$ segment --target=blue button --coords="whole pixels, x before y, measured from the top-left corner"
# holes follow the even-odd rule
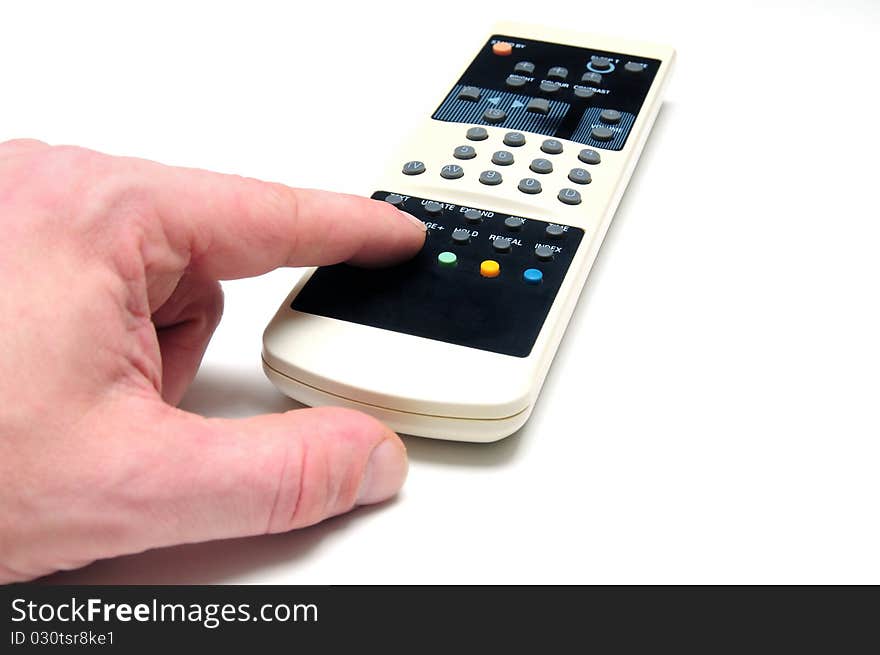
[[[538,284],[541,282],[543,275],[541,271],[537,269],[531,268],[525,270],[523,274],[523,278],[526,283],[531,284]]]

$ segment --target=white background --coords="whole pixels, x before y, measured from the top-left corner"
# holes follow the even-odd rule
[[[520,433],[495,445],[468,445],[408,439],[411,475],[399,499],[297,533],[168,549],[104,562],[53,579],[66,582],[261,582],[288,583],[430,582],[737,583],[879,583],[880,336],[880,245],[878,103],[880,7],[876,1],[695,3],[646,1],[442,2],[432,3],[242,2],[238,3],[6,2],[0,12],[0,138],[30,137],[310,186],[366,193],[389,148],[433,109],[499,17],[672,44],[680,56],[663,110],[576,311],[531,422]],[[184,407],[212,415],[239,416],[291,407],[263,376],[259,364],[261,331],[294,281],[296,273],[285,269],[263,277],[226,284],[227,312]]]

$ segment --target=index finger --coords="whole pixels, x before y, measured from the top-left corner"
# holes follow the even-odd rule
[[[168,245],[178,253],[188,254],[189,268],[216,279],[232,279],[258,275],[283,266],[326,265],[346,261],[362,265],[390,264],[413,256],[423,245],[426,232],[424,223],[387,203],[351,195],[314,190],[296,189],[281,184],[194,169],[164,166],[158,163],[142,161],[147,194]]]

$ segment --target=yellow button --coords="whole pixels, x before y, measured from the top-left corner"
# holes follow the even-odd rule
[[[495,55],[504,56],[511,55],[513,47],[511,43],[505,42],[495,42],[492,47],[493,52]]]
[[[480,272],[483,277],[490,278],[497,277],[500,273],[500,265],[495,260],[484,260],[480,266]]]

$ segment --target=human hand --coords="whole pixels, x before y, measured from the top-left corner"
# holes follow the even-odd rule
[[[0,582],[29,579],[103,558],[175,544],[291,530],[394,495],[407,476],[405,448],[395,433],[365,414],[337,408],[307,409],[243,419],[207,419],[175,408],[193,378],[223,308],[219,280],[258,275],[280,266],[329,264],[344,261],[368,265],[389,263],[412,256],[424,243],[425,225],[386,203],[318,191],[293,190],[282,185],[106,155],[74,147],[51,147],[39,141],[20,140],[0,144],[0,561]]]

